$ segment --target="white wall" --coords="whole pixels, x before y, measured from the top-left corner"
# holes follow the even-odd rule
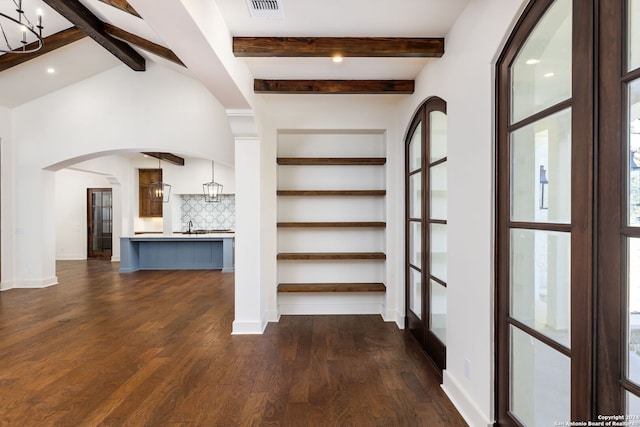
[[[185,166],[180,166],[163,162],[161,163],[163,171],[163,179],[172,186],[171,190],[172,194],[203,194],[203,189],[202,184],[210,182],[212,177],[211,160],[190,158],[185,160]],[[223,194],[231,194],[235,193],[235,185],[234,168],[224,164],[216,162],[214,168],[215,182],[223,185]],[[155,166],[150,167],[157,167],[157,160],[155,160]]]
[[[14,201],[13,196],[13,157],[12,134],[11,110],[4,107],[0,107],[0,172],[2,176],[0,180],[0,195],[1,199],[0,220],[1,245],[0,252],[2,257],[1,262],[0,290],[10,289],[13,285],[14,269],[14,264],[13,247],[14,237],[13,233],[14,227],[13,217],[11,214]]]
[[[16,239],[12,248],[2,253],[3,265],[8,253],[14,255],[15,270],[9,280],[19,287],[39,287],[56,283],[55,270],[55,215],[51,208],[55,205],[55,171],[77,162],[122,151],[163,151],[210,159],[231,166],[234,162],[234,146],[225,110],[200,83],[184,75],[149,62],[146,73],[135,73],[123,65],[13,109],[13,139],[11,143],[15,153],[14,185],[12,189],[15,195],[15,210],[12,214]],[[116,177],[122,184],[122,218],[132,218],[135,200],[131,170],[117,166]],[[124,222],[121,230],[125,234],[133,231],[133,224]]]
[[[32,153],[33,161],[56,170],[67,164],[57,165],[70,159],[82,160],[94,153],[119,151],[160,151],[175,152],[196,157],[210,158],[227,165],[234,165],[233,141],[224,108],[206,90],[200,83],[181,74],[150,62],[146,72],[133,72],[123,65],[14,109],[15,144],[27,145],[24,149],[39,148]],[[30,125],[35,121],[39,122],[38,126]]]
[[[87,188],[112,188],[112,184],[107,179],[105,175],[65,169],[57,172],[55,176],[56,180],[55,193],[56,255],[56,260],[81,260],[87,258]],[[118,238],[114,238],[114,252],[118,242]]]
[[[401,104],[400,115],[405,132],[417,107],[430,96],[439,96],[447,102],[448,116],[448,267],[447,367],[444,373],[444,389],[470,424],[474,426],[492,425],[494,414],[494,357],[494,308],[493,304],[494,294],[494,146],[493,142],[494,104],[494,70],[497,57],[523,7],[524,0],[473,0],[467,7],[445,39],[445,55],[439,60],[430,62],[416,81],[416,93]],[[464,373],[468,363],[468,376]]]

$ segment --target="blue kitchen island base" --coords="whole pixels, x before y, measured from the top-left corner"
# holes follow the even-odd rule
[[[131,237],[121,237],[120,242],[121,246],[120,273],[127,273],[139,270],[175,270],[216,269],[228,272],[234,272],[233,247],[234,238],[228,234],[202,234],[198,235],[142,235]]]

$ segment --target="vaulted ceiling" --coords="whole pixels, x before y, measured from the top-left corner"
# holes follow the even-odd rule
[[[325,0],[318,2],[278,0],[278,11],[282,16],[275,18],[252,17],[249,4],[253,2],[272,3],[261,0],[130,0],[23,0],[23,10],[34,17],[36,8],[43,9],[44,49],[34,54],[0,54],[0,105],[12,107],[124,63],[134,72],[144,72],[147,61],[159,63],[199,79],[229,108],[242,104],[240,91],[214,89],[221,86],[219,69],[239,67],[227,58],[240,62],[254,80],[255,93],[283,92],[288,93],[412,93],[413,80],[426,63],[442,56],[445,51],[444,36],[469,0],[397,0],[373,4],[368,0]],[[0,12],[13,16],[13,0],[0,0]],[[343,61],[337,64],[330,59],[335,55],[343,56]],[[216,31],[226,31],[228,37],[218,37]]]

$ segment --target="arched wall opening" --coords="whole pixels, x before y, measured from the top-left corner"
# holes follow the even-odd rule
[[[158,169],[158,159],[141,154],[138,150],[101,153],[61,162],[46,169],[56,170],[54,187],[55,197],[54,209],[42,214],[55,216],[55,260],[78,260],[88,258],[88,204],[86,192],[88,188],[111,188],[113,198],[112,229],[112,261],[120,261],[119,237],[142,232],[169,233],[186,231],[188,217],[194,224],[194,228],[217,229],[235,229],[235,183],[234,168],[212,160],[191,154],[177,153],[184,161],[184,167],[163,161],[159,163],[163,173],[163,180],[172,186],[169,202],[163,205],[163,217],[143,217],[138,210],[138,169]],[[223,185],[223,204],[213,207],[203,203],[202,184],[212,180],[212,161],[215,165],[215,181]]]
[[[3,206],[11,206],[11,210],[3,213],[3,229],[12,230],[2,253],[2,289],[17,287],[41,287],[55,283],[55,216],[52,212],[55,205],[55,173],[78,163],[96,163],[96,158],[112,158],[135,152],[168,152],[207,160],[207,172],[193,180],[199,185],[210,180],[210,160],[232,169],[234,162],[234,142],[226,110],[198,80],[152,64],[144,74],[132,73],[124,67],[118,67],[13,109],[10,113],[11,137],[8,141],[11,157],[3,159],[3,181],[11,184],[10,191],[2,192]],[[122,189],[130,189],[133,172],[126,162],[113,160],[106,170],[96,169],[101,175],[117,177]],[[134,195],[123,191],[123,209],[133,204]],[[134,217],[130,211],[123,210],[122,216]]]

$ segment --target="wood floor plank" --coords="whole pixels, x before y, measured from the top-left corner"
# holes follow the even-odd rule
[[[123,426],[155,425],[228,426],[260,425],[289,426],[382,425],[405,426],[465,426],[463,420],[441,390],[438,374],[410,335],[377,316],[282,316],[279,323],[270,323],[262,336],[230,335],[234,315],[234,274],[211,271],[144,271],[120,275],[117,264],[103,261],[64,261],[57,264],[58,285],[43,289],[13,289],[0,294],[0,425]]]

